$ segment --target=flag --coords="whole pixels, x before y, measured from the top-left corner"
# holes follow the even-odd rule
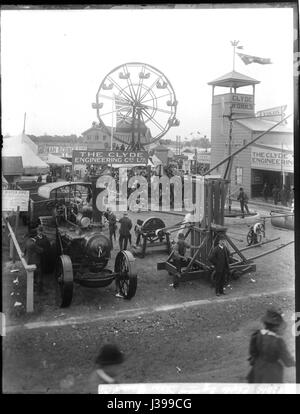
[[[262,58],[250,55],[242,54],[243,53],[238,53],[238,54],[243,62],[247,65],[252,63],[267,64],[272,64],[271,59],[267,58]]]
[[[115,103],[116,117],[116,121],[117,123],[125,118],[125,115],[129,109],[129,106],[127,101],[123,98],[115,95],[114,97]]]

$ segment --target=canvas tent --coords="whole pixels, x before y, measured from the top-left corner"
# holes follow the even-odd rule
[[[37,153],[37,145],[33,143],[27,135],[21,133],[21,135],[10,137],[4,138],[3,141],[2,157],[21,157],[23,166],[23,174],[34,175],[40,173],[46,173],[49,171],[49,167],[47,163],[40,159]]]

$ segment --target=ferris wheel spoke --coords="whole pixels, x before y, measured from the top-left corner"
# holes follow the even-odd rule
[[[148,109],[152,109],[156,111],[158,111],[169,114],[172,114],[172,111],[164,110],[165,109],[156,108],[152,106],[148,105],[146,105],[147,110]]]
[[[149,94],[150,92],[156,84],[161,78],[161,76],[159,76],[148,89],[144,92],[143,96],[139,99],[139,102],[142,103],[143,99],[147,96],[148,92]]]
[[[142,88],[144,78],[142,76],[139,81],[139,84],[137,90],[137,101],[141,100],[140,99]],[[144,76],[145,70],[145,65],[143,65],[142,68],[141,72]]]
[[[124,106],[124,107],[112,110],[109,112],[108,112],[101,114],[102,117],[107,115],[111,115],[111,114],[120,112],[120,110],[127,110],[125,109],[129,107],[128,106]]]
[[[142,110],[145,114],[149,120],[150,121],[158,128],[162,131],[164,131],[164,127],[157,121],[151,116],[147,110],[143,108]]]
[[[158,97],[156,97],[156,101],[157,100],[163,97],[170,96],[170,93],[166,94],[165,94]],[[145,103],[153,100],[154,99],[149,99],[143,102],[141,102],[141,104],[145,104]]]
[[[126,96],[126,97],[129,101],[130,102],[132,101],[132,97],[126,92],[122,88],[115,80],[108,76],[107,79],[111,81],[116,87],[122,95]]]
[[[133,86],[132,82],[130,78],[130,76],[127,77],[127,82],[130,92],[131,93],[133,98],[136,100],[137,96]],[[125,74],[130,75],[126,64],[125,67]]]

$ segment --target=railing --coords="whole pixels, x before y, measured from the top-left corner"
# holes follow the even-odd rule
[[[34,308],[34,272],[36,269],[36,265],[28,265],[25,259],[24,258],[20,247],[13,230],[11,226],[7,220],[5,220],[7,226],[12,240],[21,262],[26,272],[27,277],[26,304],[26,312],[33,312]]]

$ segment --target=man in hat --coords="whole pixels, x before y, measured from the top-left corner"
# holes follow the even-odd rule
[[[36,265],[36,269],[34,273],[35,282],[37,283],[39,293],[42,293],[43,287],[42,281],[41,264],[41,255],[44,251],[43,248],[38,245],[37,240],[37,227],[31,229],[30,227],[28,237],[25,243],[24,252],[24,256],[27,264],[32,265],[32,264]]]
[[[104,214],[104,216],[107,220],[108,222],[109,232],[109,236],[111,244],[112,248],[113,246],[113,237],[116,242],[116,237],[117,223],[116,225],[117,220],[116,216],[108,207],[107,210]]]
[[[125,211],[122,218],[119,221],[120,225],[119,234],[119,242],[120,250],[126,250],[127,248],[128,241],[131,239],[131,235],[130,231],[132,227],[132,221],[129,219],[127,211]]]
[[[124,361],[124,354],[120,350],[117,345],[113,344],[104,344],[101,348],[99,353],[96,358],[95,362],[96,368],[90,377],[89,382],[89,393],[98,393],[98,386],[102,384],[115,384],[120,374],[122,369],[122,365],[121,365]]]
[[[244,218],[244,210],[246,210],[246,213],[249,214],[250,214],[248,207],[248,197],[246,193],[245,193],[243,188],[241,186],[239,194],[237,198],[238,201],[240,201],[241,212],[242,214],[242,218]]]
[[[225,284],[226,280],[226,276],[229,271],[229,252],[225,244],[225,238],[223,234],[218,237],[218,242],[217,246],[213,249],[208,258],[209,261],[213,264],[215,271],[215,287],[216,295],[225,294],[224,289]]]
[[[248,383],[283,383],[283,367],[285,366],[290,367],[295,366],[295,361],[289,352],[283,339],[281,336],[286,326],[286,324],[279,311],[274,308],[268,308],[262,320],[265,329],[258,330],[253,333],[251,337],[249,351],[250,355],[248,359],[250,361],[251,369],[247,376]]]

